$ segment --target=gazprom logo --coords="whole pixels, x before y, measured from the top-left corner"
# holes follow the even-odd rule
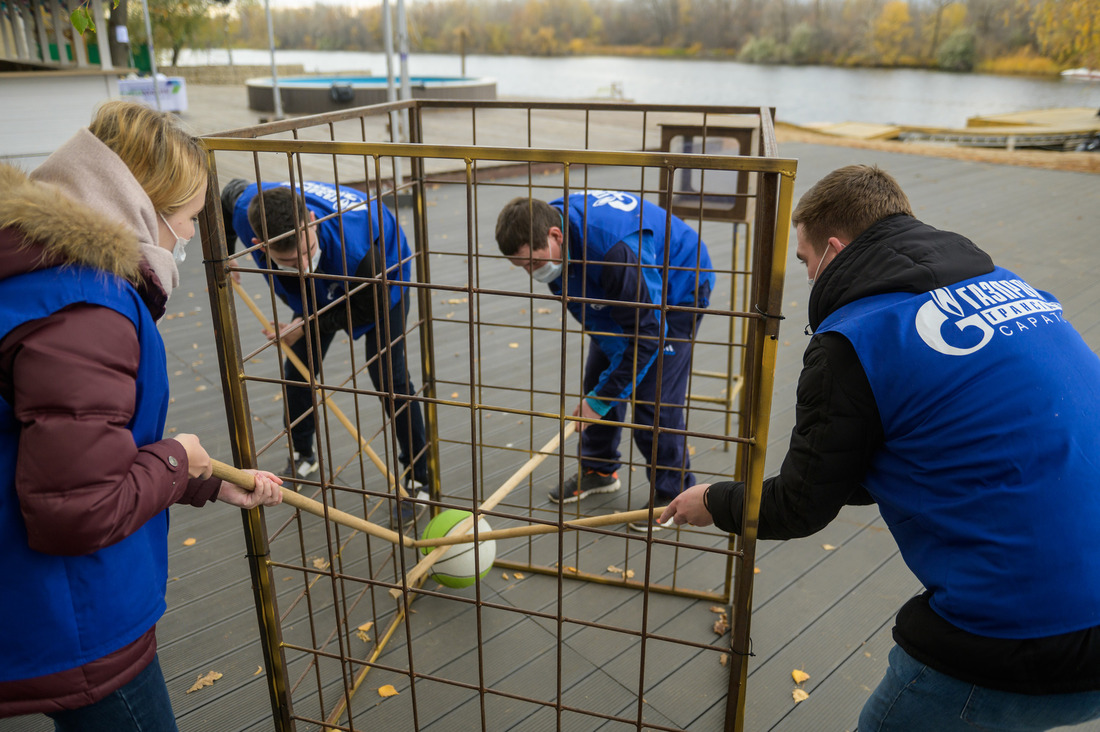
[[[591,206],[596,207],[608,205],[616,209],[626,212],[632,211],[638,206],[638,198],[624,192],[599,190],[594,191],[589,191],[589,195],[596,199]]]
[[[995,330],[977,312],[967,316],[959,302],[947,288],[941,288],[930,292],[931,298],[919,308],[915,320],[916,331],[928,346],[940,353],[952,356],[963,356],[971,354],[983,348],[993,337]],[[952,326],[945,327],[950,320]]]

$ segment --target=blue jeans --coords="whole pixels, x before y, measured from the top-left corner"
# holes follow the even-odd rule
[[[55,732],[179,732],[158,658],[155,656],[151,663],[132,680],[100,701],[78,709],[47,714],[53,720]]]
[[[973,732],[977,730],[1003,732],[1037,732],[1100,718],[1100,691],[1063,694],[1029,695],[993,690],[961,681],[932,669],[914,659],[895,645],[890,652],[887,672],[864,706],[859,719],[858,732]]]

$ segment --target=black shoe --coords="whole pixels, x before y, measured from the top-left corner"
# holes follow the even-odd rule
[[[548,495],[549,499],[556,503],[569,503],[576,502],[594,493],[610,493],[619,489],[620,482],[617,476],[617,472],[603,473],[593,470],[587,470],[579,477],[575,474],[571,475],[562,485],[550,491]]]
[[[319,464],[314,454],[303,455],[296,450],[283,471],[282,476],[294,479],[305,479],[316,473],[319,468]]]

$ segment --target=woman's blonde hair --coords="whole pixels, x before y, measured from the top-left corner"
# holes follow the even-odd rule
[[[113,100],[102,104],[98,109],[89,127],[90,131],[122,159],[149,197],[156,211],[165,214],[172,214],[195,197],[209,177],[204,149],[199,140],[185,131],[173,117],[135,102]]]

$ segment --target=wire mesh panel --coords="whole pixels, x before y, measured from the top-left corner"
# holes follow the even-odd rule
[[[229,417],[238,463],[280,472],[302,455],[302,425],[315,422],[316,472],[302,471],[283,483],[309,500],[247,516],[246,527],[277,729],[739,729],[742,723],[755,538],[795,163],[777,158],[769,109],[617,105],[437,102],[422,100],[275,123],[206,138],[215,175],[202,225]],[[709,260],[618,263],[657,288],[657,297],[629,302],[602,299],[597,291],[542,286],[498,248],[495,227],[507,202],[568,200],[559,229],[573,267],[586,267],[587,221],[598,205],[626,205],[657,212],[682,170],[699,192],[697,210],[676,209]],[[682,409],[674,393],[624,391],[613,419],[583,419],[584,429],[618,427],[617,489],[568,504],[547,496],[581,468],[573,413],[588,392],[584,372],[600,364],[603,310],[628,308],[635,322],[662,323],[653,336],[628,328],[619,333],[636,385],[651,367],[658,381],[676,354],[690,353],[682,424],[664,427],[659,415]],[[660,446],[672,436],[685,442],[682,460],[662,466],[682,482],[747,481],[744,536],[738,540],[713,528],[662,529],[651,520],[663,504],[650,482]],[[223,189],[255,197],[266,184],[330,198],[295,215],[289,232],[269,231],[265,210],[238,243],[226,242],[226,226],[241,235],[242,199],[219,201]],[[672,153],[661,150],[661,127],[750,129],[754,155]],[[706,180],[726,181],[743,180],[730,195],[743,198],[754,227],[706,211]],[[408,240],[405,249],[394,242],[383,265],[365,271],[366,252],[386,249],[390,212]],[[673,275],[697,283],[695,300],[672,302],[665,285]],[[409,142],[374,142],[389,137],[397,115],[408,115]],[[301,248],[302,256],[276,257],[280,237]],[[362,321],[364,296],[374,298],[370,322]],[[674,227],[670,217],[653,240],[665,241]],[[426,440],[417,442],[415,414],[422,415]],[[691,323],[686,336],[666,326],[672,321]],[[313,262],[315,238],[325,258]]]

